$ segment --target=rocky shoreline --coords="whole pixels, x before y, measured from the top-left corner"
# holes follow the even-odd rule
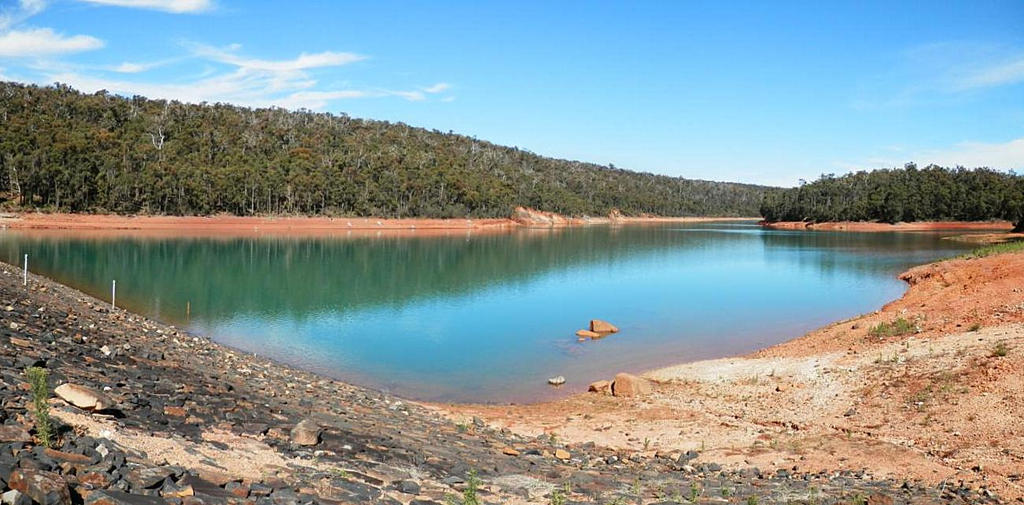
[[[938,486],[873,477],[867,470],[804,474],[797,468],[763,472],[754,467],[728,470],[692,451],[661,450],[654,454],[601,447],[590,441],[568,444],[552,436],[527,437],[489,428],[484,419],[455,422],[433,409],[384,394],[331,380],[219,346],[208,340],[109,306],[80,292],[32,274],[24,287],[19,269],[0,262],[0,400],[3,406],[0,434],[0,480],[4,505],[83,503],[109,505],[204,504],[241,503],[267,505],[365,503],[428,505],[444,503],[749,503],[999,503],[993,493],[948,482]],[[52,449],[37,446],[25,369],[40,366],[49,372],[50,388],[69,382],[108,396],[115,406],[98,413],[81,409],[54,397],[49,402],[58,433]]]

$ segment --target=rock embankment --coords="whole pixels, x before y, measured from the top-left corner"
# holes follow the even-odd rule
[[[655,455],[603,448],[592,443],[567,444],[549,436],[524,437],[488,428],[480,418],[455,423],[430,409],[382,393],[340,383],[218,346],[207,340],[108,306],[79,292],[33,275],[25,288],[16,269],[0,263],[0,487],[5,505],[95,504],[100,505],[207,505],[232,503],[258,505],[365,503],[432,505],[449,502],[512,503],[793,503],[971,503],[996,500],[964,488],[870,479],[863,471],[805,475],[789,470],[764,473],[754,467],[730,472],[692,452],[660,451]],[[49,400],[55,428],[52,448],[39,446],[25,370],[31,366],[48,370],[50,386],[62,389]]]

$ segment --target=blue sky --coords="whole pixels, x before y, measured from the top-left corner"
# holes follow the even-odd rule
[[[64,82],[89,93],[100,89],[149,97],[321,110],[457,132],[547,155],[685,177],[788,185],[829,172],[902,165],[906,161],[1024,170],[1024,2],[967,1],[963,2],[569,2],[395,2],[175,0],[0,0],[0,79],[40,83]]]

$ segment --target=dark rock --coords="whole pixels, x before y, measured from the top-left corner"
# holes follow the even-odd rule
[[[134,490],[145,489],[154,489],[160,487],[168,477],[173,476],[173,470],[165,467],[140,467],[129,471],[125,477]]]
[[[0,442],[4,443],[17,442],[31,442],[32,438],[26,430],[19,426],[9,425],[0,425]]]
[[[60,475],[50,472],[27,469],[17,469],[12,472],[8,483],[9,487],[24,494],[40,505],[71,505],[70,493],[67,483]]]
[[[85,505],[168,505],[164,499],[154,496],[150,496],[126,493],[122,491],[110,490],[98,490],[90,493],[85,500]]]
[[[396,483],[396,489],[403,493],[407,494],[411,494],[415,495],[420,493],[420,486],[417,482],[410,480],[403,480]]]

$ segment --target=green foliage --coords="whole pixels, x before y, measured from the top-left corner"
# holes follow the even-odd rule
[[[980,258],[992,255],[999,254],[1024,251],[1024,240],[1016,240],[982,247],[974,250],[963,256],[968,257]]]
[[[551,494],[550,499],[550,505],[565,505],[566,501],[566,495],[558,490],[554,490]]]
[[[1004,357],[1008,355],[1009,349],[1006,343],[1001,341],[996,344],[993,348],[991,355],[993,357]]]
[[[749,505],[758,505],[759,501],[758,497],[756,495],[752,495],[747,497],[746,504]]]
[[[841,221],[877,221],[889,223],[934,220],[966,221],[1004,219],[1024,228],[1024,177],[983,168],[971,170],[960,167],[951,169],[932,165],[919,170],[914,164],[907,164],[904,168],[857,172],[840,177],[830,174],[823,175],[816,181],[792,189],[766,191],[760,208],[761,214],[768,222],[785,221],[805,221],[818,222]]]
[[[869,331],[869,335],[880,338],[899,336],[905,335],[913,332],[916,329],[913,323],[901,317],[899,317],[890,322],[882,322],[873,327]]]
[[[50,417],[48,400],[50,396],[50,390],[48,382],[48,373],[46,369],[39,367],[31,367],[26,370],[26,375],[30,385],[30,390],[32,405],[32,412],[35,418],[36,435],[40,442],[45,447],[50,447],[52,443],[52,431],[53,429]]]
[[[625,214],[755,216],[765,188],[761,186],[691,180],[630,171],[576,161],[547,158],[516,147],[503,147],[470,137],[394,123],[353,118],[349,116],[278,109],[253,109],[222,104],[191,104],[138,97],[126,98],[101,92],[87,96],[64,85],[45,87],[0,82],[0,203],[16,208],[63,211],[195,215],[226,213],[241,215],[299,214],[404,217],[508,217],[517,205],[569,215],[606,215],[616,208]]]
[[[470,470],[467,480],[467,486],[463,493],[462,505],[480,505],[480,501],[477,492],[481,482],[475,470]]]

